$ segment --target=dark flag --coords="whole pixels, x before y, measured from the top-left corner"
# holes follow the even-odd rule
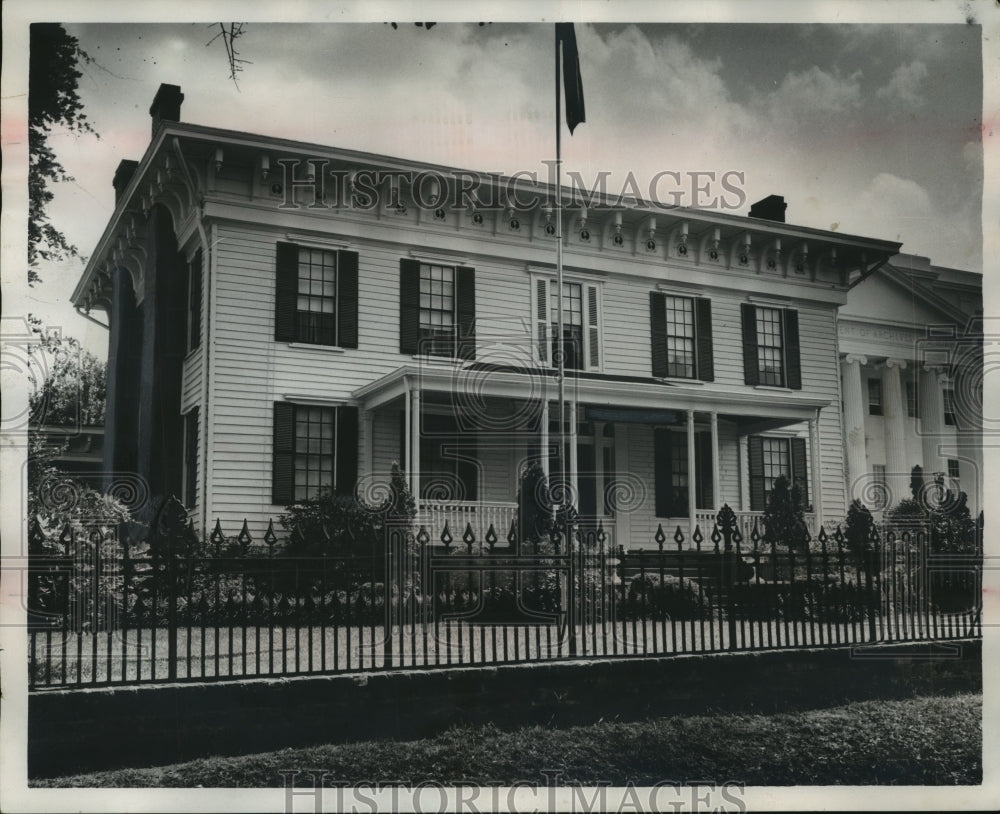
[[[565,104],[566,122],[571,134],[579,123],[585,122],[585,114],[584,99],[578,52],[574,27],[573,23],[556,23],[556,38],[557,44],[562,44],[563,81],[565,92]]]

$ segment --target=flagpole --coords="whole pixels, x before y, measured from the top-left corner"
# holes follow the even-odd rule
[[[561,188],[561,90],[560,64],[561,48],[558,27],[555,27],[556,150],[556,173],[555,198],[557,257],[557,302],[558,306],[557,321],[557,372],[558,394],[558,427],[561,499],[558,503],[564,515],[567,495],[565,432],[565,392],[563,302],[563,226]]]

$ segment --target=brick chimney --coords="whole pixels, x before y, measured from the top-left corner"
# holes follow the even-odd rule
[[[787,205],[784,200],[783,196],[775,195],[770,195],[765,198],[751,205],[749,217],[785,223],[785,212]]]
[[[115,190],[115,200],[116,206],[133,176],[138,167],[138,162],[131,160],[121,160],[115,172],[113,179],[113,186]]]
[[[180,86],[165,83],[160,85],[149,110],[152,121],[152,134],[155,135],[161,122],[166,121],[180,122],[180,113],[181,105],[184,99]]]

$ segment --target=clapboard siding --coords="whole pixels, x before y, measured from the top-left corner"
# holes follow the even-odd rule
[[[212,490],[214,511],[262,528],[282,507],[270,505],[272,404],[291,395],[347,402],[355,390],[415,360],[399,353],[399,260],[409,256],[410,246],[355,240],[349,247],[359,253],[359,348],[346,350],[274,341],[275,255],[277,241],[288,239],[285,231],[218,225],[214,275],[217,307],[212,318],[214,414],[211,418],[214,441]],[[471,255],[460,262],[476,269],[477,344],[481,360],[524,362],[531,354],[532,279],[526,263]],[[839,409],[834,306],[798,307],[803,392],[831,402],[820,414],[821,464],[826,514],[843,513],[843,461]],[[645,377],[651,375],[649,292],[656,288],[649,280],[612,274],[588,277],[600,284],[602,301],[602,369],[609,373]],[[733,290],[690,291],[712,300],[715,381],[710,386],[713,392],[744,392],[740,315],[741,296],[734,279]],[[481,451],[480,497],[485,500],[512,500],[516,490],[516,465],[521,453],[499,447]],[[358,469],[388,476],[389,466],[399,455],[398,409],[388,409],[374,415],[371,446],[360,432],[359,446],[374,451],[372,464]],[[720,420],[720,475],[723,499],[737,502],[741,485],[735,425]],[[652,487],[651,428],[634,424],[629,435],[630,467]],[[193,356],[185,370],[194,388],[199,375]],[[651,535],[656,524],[636,517],[636,523]],[[652,518],[652,491],[650,487],[648,518]],[[420,246],[420,251],[434,253],[435,246]]]

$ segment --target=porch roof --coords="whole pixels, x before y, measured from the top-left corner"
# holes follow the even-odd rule
[[[816,410],[828,405],[831,401],[782,388],[723,389],[710,383],[681,383],[652,378],[573,371],[566,371],[566,395],[578,403],[614,407],[687,410],[778,420],[782,422],[807,420],[814,417]],[[557,399],[558,385],[554,371],[536,368],[490,365],[473,362],[462,365],[432,361],[402,366],[378,379],[355,390],[352,395],[364,409],[375,409],[403,396],[410,389],[458,394],[459,399],[472,402],[491,397],[524,400]]]

